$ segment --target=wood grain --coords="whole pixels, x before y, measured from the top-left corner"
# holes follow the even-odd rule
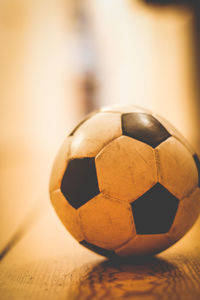
[[[200,293],[200,241],[199,237],[200,219],[190,232],[178,243],[166,251],[155,257],[147,259],[131,261],[115,261],[107,260],[85,249],[75,242],[60,223],[52,209],[50,209],[43,216],[11,251],[5,256],[0,265],[0,299],[6,300],[15,299],[50,299],[88,299],[175,299],[194,300],[199,299]]]

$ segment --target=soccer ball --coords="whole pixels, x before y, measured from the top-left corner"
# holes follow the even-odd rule
[[[61,221],[76,240],[86,247],[98,253],[108,257],[116,256],[123,257],[155,254],[169,247],[182,237],[192,226],[197,218],[200,210],[200,162],[197,155],[193,151],[187,141],[165,120],[159,116],[147,110],[133,106],[103,108],[86,117],[72,132],[65,140],[56,158],[52,171],[50,182],[50,195],[52,203]]]

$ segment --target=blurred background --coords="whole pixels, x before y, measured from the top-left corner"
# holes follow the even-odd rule
[[[200,148],[199,123],[200,104],[198,100],[200,92],[199,80],[200,68],[199,6],[198,1],[170,1],[112,0],[0,0],[0,141],[1,161],[0,174],[1,178],[0,185],[1,200],[0,219],[1,234],[0,239],[0,248],[3,249],[20,226],[27,226],[26,219],[33,210],[47,212],[52,210],[48,197],[48,182],[53,159],[63,140],[77,122],[88,112],[103,105],[131,103],[149,108],[168,119],[190,142],[197,152]],[[62,242],[53,245],[53,239],[63,235],[59,221],[54,213],[43,224],[46,229],[38,228],[37,237],[41,235],[40,243],[27,243],[23,255],[40,252],[45,251],[49,241],[52,247],[50,252],[61,248]]]

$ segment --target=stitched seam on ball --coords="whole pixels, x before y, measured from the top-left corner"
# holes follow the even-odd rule
[[[175,215],[174,222],[173,221],[172,225],[168,233],[167,234],[172,242],[173,242],[173,244],[180,240],[192,227],[195,223],[196,222],[196,218],[193,222],[192,226],[191,225],[190,229],[187,230],[186,233],[185,233],[180,237],[179,238],[174,240],[170,235],[171,228],[175,225],[174,224],[176,216]],[[196,192],[197,190],[198,192],[198,187],[195,187],[190,194],[182,198],[182,200],[180,200],[181,202],[185,200],[183,199],[186,199]],[[190,214],[190,209],[188,209],[184,208],[184,210]],[[177,211],[179,208],[178,206],[178,208]],[[199,200],[200,202],[200,199]],[[180,203],[179,204],[180,206]]]
[[[69,160],[82,158],[89,158],[93,157],[95,158],[95,162],[96,164],[96,159],[99,154],[111,143],[115,140],[121,137],[122,135],[123,137],[122,132],[122,127],[120,130],[121,135],[117,136],[113,138],[106,144],[101,148],[101,150],[95,154],[90,155],[92,154],[91,153],[85,154],[78,154],[78,156],[75,152],[75,154],[71,154],[71,143],[70,146],[70,156]]]
[[[162,177],[160,163],[159,150],[157,149],[155,149],[155,154],[156,162],[158,173],[158,182],[165,187],[165,186],[162,181]],[[196,188],[197,190],[198,186],[197,184],[195,187],[190,190],[187,194],[180,198],[171,191],[169,190],[172,195],[173,195],[181,201],[185,198],[189,197],[195,190]],[[189,150],[185,145],[183,142],[179,141],[179,139],[177,139],[184,147],[186,147],[186,148],[190,153],[191,155],[191,151],[189,151]],[[167,139],[174,138],[176,139],[177,138],[174,136],[172,136]]]
[[[197,189],[198,191],[198,186],[196,186],[192,189],[185,195],[180,199],[180,201],[184,201],[184,199],[190,197]]]
[[[123,133],[121,133],[121,135],[113,139],[107,144],[103,147],[95,157],[95,162],[96,166],[97,176],[98,182],[100,182],[99,180],[97,164],[97,160],[99,156],[103,152],[105,148],[109,146],[112,142],[121,138],[127,138],[131,140],[133,140],[133,138],[128,136],[123,135]],[[111,198],[107,193],[102,190],[100,184],[99,185],[100,192],[106,195]],[[154,184],[151,185],[154,186],[158,181],[159,183],[158,179],[158,175],[156,176],[157,178],[155,179],[157,179]],[[120,199],[113,197],[112,198],[120,201]],[[156,173],[158,173],[157,167],[157,163],[156,166]],[[146,145],[147,147],[152,148],[151,146],[147,145]],[[156,164],[156,160],[155,155],[154,153],[155,162]],[[135,201],[136,199],[134,200],[130,199],[130,201]],[[138,141],[139,142],[143,143],[144,142]],[[154,151],[157,149],[153,149]],[[122,131],[122,126],[121,129]]]
[[[87,240],[87,239],[83,229],[83,223],[81,217],[81,212],[78,208],[77,213],[77,220],[79,224],[80,229],[83,236],[83,238],[86,242]]]
[[[121,250],[119,249],[127,245],[130,241],[135,239],[137,235],[136,233],[135,236],[132,237],[127,241],[120,246],[116,249],[114,250]]]
[[[105,194],[105,197],[118,201],[124,204],[125,203],[130,204],[137,200],[139,198],[147,192],[153,187],[156,185],[157,181],[154,181],[151,186],[147,188],[140,194],[136,197],[132,198],[128,200],[122,200],[112,195],[111,197],[106,191],[103,191],[105,190],[100,191],[104,196]]]
[[[113,198],[102,193],[104,197],[104,195],[105,195],[105,199],[106,198],[112,201],[112,200],[115,201],[116,201],[124,205],[126,204],[126,208],[127,207],[129,212],[130,212],[131,217],[132,233],[133,237],[132,235],[129,240],[123,243],[121,244],[123,245],[117,246],[119,247],[114,249],[114,250],[119,249],[117,248],[121,247],[133,238],[134,235],[135,237],[136,235],[136,229],[133,215],[132,211],[131,204],[125,201],[119,200],[120,199],[115,199]]]
[[[100,152],[103,152],[105,148],[109,146],[110,144],[111,143],[116,140],[117,140],[123,136],[122,131],[122,127],[121,125],[120,131],[120,135],[117,137],[115,137],[111,140],[97,153],[95,157],[95,163],[97,158],[100,154],[102,153]]]
[[[115,199],[102,193],[101,192],[98,196],[102,194],[105,198],[111,201],[118,202],[121,204],[123,204],[128,210],[130,214],[131,226],[132,224],[131,235],[132,235],[128,240],[117,246],[112,249],[113,250],[115,250],[121,247],[127,243],[133,238],[136,236],[136,229],[134,232],[135,226],[134,220],[133,216],[131,206],[128,202],[117,200],[119,199]],[[81,216],[81,212],[82,212],[81,208],[77,210],[78,214],[78,217],[80,221],[81,231],[86,241],[90,242],[91,243],[95,243],[88,239],[84,233],[84,230],[82,228],[84,227],[83,224],[82,218]],[[99,242],[97,239],[95,242]]]
[[[161,173],[160,160],[159,153],[158,149],[155,149],[154,152],[155,156],[155,160],[157,173],[157,181],[161,183]]]
[[[108,141],[109,142],[105,144],[96,154],[91,156],[91,155],[88,154],[88,156],[86,155],[81,155],[81,154],[77,156],[77,154],[74,154],[74,156],[71,152],[71,142],[70,145],[69,158],[71,159],[78,158],[93,157],[95,157],[95,161],[96,163],[96,159],[99,154],[111,143],[115,140],[121,137],[122,136],[123,136],[122,132],[121,117],[120,115],[120,121],[119,119],[120,124],[120,128],[118,136],[116,133],[116,136]],[[102,113],[104,113],[103,111]]]
[[[194,192],[198,192],[199,188],[197,186],[194,190],[193,188],[193,191],[188,195],[183,198],[182,198],[181,202],[185,201],[186,199],[190,197],[194,194],[196,193]],[[199,206],[200,204],[200,199],[197,199],[198,202],[199,200]],[[199,195],[200,197],[200,193],[199,191]],[[185,210],[187,211],[186,207]]]
[[[128,202],[121,200],[118,199],[110,196],[102,192],[98,195],[102,195],[101,194],[107,199],[111,201],[118,202],[124,206],[126,206],[126,209],[127,207],[132,217],[131,219],[132,223],[132,225],[134,225],[133,229],[134,227],[135,229],[135,225],[132,212],[131,204]]]
[[[81,231],[83,235],[85,241],[89,242],[90,243],[99,247],[99,246],[95,244],[100,242],[102,241],[97,240],[93,241],[88,238],[85,234],[83,229],[82,228],[83,226],[84,228],[83,224],[84,222],[82,221],[81,212],[82,211],[78,211],[78,216],[80,223],[80,224],[82,230]],[[117,249],[122,247],[122,246],[130,241],[133,237],[129,237],[131,238],[129,239],[125,242],[115,247],[111,247],[113,248],[111,249],[106,249],[107,246],[107,245],[103,247],[101,246],[101,249],[102,248],[106,248],[104,249],[112,251],[117,250]]]
[[[189,152],[193,155],[196,153],[191,145],[183,135],[171,124],[163,117],[157,114],[153,114],[153,115],[166,129],[170,135],[176,139],[183,145],[187,148]],[[168,128],[168,126],[164,124],[166,121],[171,128]],[[178,135],[179,133],[180,137]]]
[[[104,197],[114,201],[118,201],[120,203],[125,204],[129,204],[131,203],[125,200],[122,200],[113,196],[111,196],[108,194],[103,190],[102,190],[100,194],[103,194],[101,195],[106,196]],[[131,199],[130,201],[132,201]]]

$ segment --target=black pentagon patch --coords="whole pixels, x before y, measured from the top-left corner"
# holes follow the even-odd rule
[[[122,115],[122,129],[123,135],[125,135],[133,138],[143,142],[149,145],[154,148],[167,139],[170,135],[169,133],[158,120],[151,115],[146,113],[127,113]]]
[[[143,195],[131,204],[137,233],[140,234],[162,234],[168,232],[172,224],[175,217],[179,202],[179,200],[160,184],[158,183]]]
[[[78,129],[80,128],[83,123],[84,123],[97,113],[98,111],[97,110],[85,116],[72,131],[69,135],[69,136],[73,136]]]
[[[99,193],[99,190],[97,177],[95,163],[95,158],[81,158],[79,159],[73,159],[69,162],[61,183],[61,191],[67,200],[73,207],[77,209],[83,205]]]
[[[107,250],[103,248],[97,246],[87,242],[84,240],[79,243],[88,249],[98,254],[102,255],[106,257],[111,258],[115,256],[116,256],[115,252],[111,250]]]
[[[198,172],[199,182],[198,180],[198,185],[200,188],[200,162],[199,158],[197,154],[194,154],[193,157],[196,164],[196,165]]]

